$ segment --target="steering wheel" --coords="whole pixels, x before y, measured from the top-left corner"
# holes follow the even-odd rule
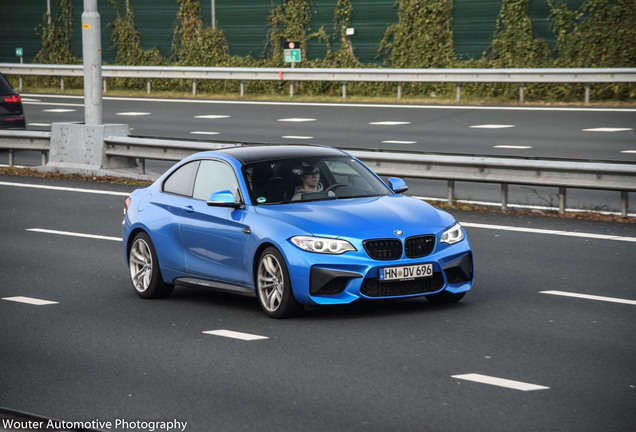
[[[327,189],[324,191],[328,193],[329,192],[335,191],[335,189],[342,187],[346,187],[349,185],[339,183],[335,183],[327,188]]]

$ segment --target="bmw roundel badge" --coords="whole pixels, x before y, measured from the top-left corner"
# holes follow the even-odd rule
[[[397,236],[402,236],[404,235],[403,231],[399,230],[394,230],[394,234]]]

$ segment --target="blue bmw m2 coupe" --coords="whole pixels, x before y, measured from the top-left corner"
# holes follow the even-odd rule
[[[360,161],[343,151],[321,146],[273,145],[236,147],[194,154],[175,165],[150,186],[134,191],[126,201],[122,233],[124,250],[134,290],[142,299],[168,296],[175,286],[199,286],[257,297],[264,312],[275,319],[299,314],[305,306],[344,304],[357,300],[425,296],[431,301],[456,302],[473,286],[473,252],[463,228],[452,216],[418,199],[403,195],[407,188],[403,180],[391,177],[387,184]]]

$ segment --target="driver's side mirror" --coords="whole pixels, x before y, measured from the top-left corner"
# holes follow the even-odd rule
[[[408,190],[408,186],[405,181],[401,178],[390,177],[388,180],[391,188],[394,192],[400,194],[405,192]]]
[[[236,202],[234,196],[231,191],[227,190],[212,193],[206,203],[208,206],[221,207],[242,208],[243,204],[240,202]]]

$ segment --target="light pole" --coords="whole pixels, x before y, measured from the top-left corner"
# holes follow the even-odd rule
[[[97,0],[84,0],[84,10],[81,16],[82,22],[83,59],[84,73],[85,125],[101,125],[103,121],[102,92],[102,63],[101,40],[101,29],[100,16],[97,9]]]
[[[215,20],[216,22],[215,15],[215,0],[211,0],[211,18],[212,22],[211,26],[213,30],[214,29],[216,28]]]

